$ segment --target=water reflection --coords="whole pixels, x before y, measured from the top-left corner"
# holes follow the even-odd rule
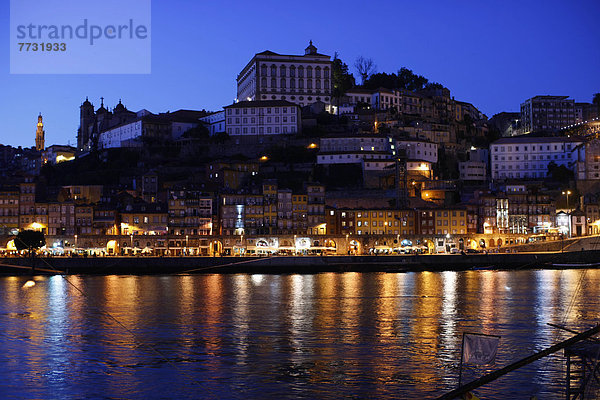
[[[462,333],[468,331],[496,334],[502,336],[497,362],[499,367],[570,336],[546,324],[550,322],[581,330],[595,324],[600,312],[599,288],[600,270],[568,271],[484,271],[390,274],[331,273],[312,275],[227,275],[66,277],[36,278],[36,285],[23,290],[24,278],[0,277],[0,369],[11,380],[0,382],[1,397],[56,398],[274,398],[430,398],[456,386]],[[562,398],[565,370],[561,353],[480,389],[481,396],[493,398],[517,397]],[[467,366],[464,377],[467,381],[485,373],[487,369]]]

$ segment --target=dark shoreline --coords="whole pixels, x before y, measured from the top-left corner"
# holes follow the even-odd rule
[[[291,273],[310,274],[324,272],[405,272],[486,269],[498,270],[533,269],[596,268],[600,262],[600,250],[557,253],[532,253],[429,255],[385,255],[337,256],[287,256],[265,257],[83,257],[70,258],[54,257],[33,259],[36,274],[60,274],[120,275],[216,273],[229,274],[238,273],[285,274]],[[28,258],[5,258],[0,260],[0,275],[31,275],[32,260]]]

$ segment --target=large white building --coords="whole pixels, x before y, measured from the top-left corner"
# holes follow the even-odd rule
[[[266,51],[256,54],[237,76],[237,101],[272,100],[286,100],[302,106],[309,105],[319,101],[329,105],[331,101],[332,87],[332,63],[329,56],[318,53],[316,48],[311,41],[304,55],[288,55],[280,54],[270,51]]]
[[[110,148],[129,147],[133,147],[133,143],[142,137],[142,119],[124,124],[108,130],[101,133],[99,137],[99,148],[103,149]],[[139,145],[141,145],[140,141]]]
[[[299,133],[301,129],[301,114],[298,105],[284,100],[268,100],[266,101],[242,101],[225,107],[225,122],[226,132],[230,135],[264,135],[295,134]]]
[[[225,111],[219,111],[210,114],[204,117],[201,117],[200,119],[208,129],[211,136],[221,132],[226,132],[225,123]]]
[[[490,145],[491,163],[491,179],[523,178],[540,179],[547,177],[548,166],[552,161],[557,165],[563,165],[574,171],[578,160],[576,147],[583,142],[577,139],[565,137],[533,137],[524,135],[499,139]]]
[[[422,140],[406,139],[397,139],[392,147],[393,153],[395,155],[397,151],[403,149],[406,153],[406,157],[410,160],[423,160],[433,164],[437,163],[438,159],[438,144]]]

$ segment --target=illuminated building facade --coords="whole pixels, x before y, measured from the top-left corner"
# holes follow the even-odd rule
[[[301,106],[309,105],[316,102],[321,102],[327,105],[331,104],[331,95],[333,86],[331,72],[332,64],[330,56],[318,53],[316,48],[311,41],[304,55],[284,55],[270,51],[266,51],[256,54],[237,76],[237,101],[243,101],[286,100]]]
[[[300,133],[301,129],[301,117],[300,108],[295,104],[285,100],[266,100],[264,101],[242,101],[225,107],[226,118],[225,120],[226,132],[230,135],[234,136],[245,135],[243,136],[294,134]]]

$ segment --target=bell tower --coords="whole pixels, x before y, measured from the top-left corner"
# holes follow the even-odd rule
[[[40,113],[38,117],[37,127],[36,134],[35,142],[37,151],[44,151],[45,149],[45,132],[43,128],[43,119],[41,113]]]
[[[78,151],[83,151],[84,147],[88,144],[90,137],[90,130],[94,122],[95,115],[94,110],[94,106],[89,101],[87,97],[80,107],[80,125],[77,137],[77,145]]]

